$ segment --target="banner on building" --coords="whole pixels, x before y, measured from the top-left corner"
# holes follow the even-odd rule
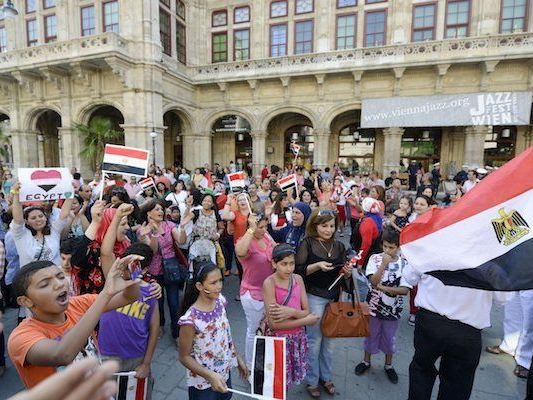
[[[460,94],[427,96],[396,97],[369,99],[364,99],[362,103],[361,128],[412,127],[472,126],[477,125],[491,125],[495,126],[516,125],[530,125],[532,93],[528,92],[495,92]]]
[[[18,176],[21,186],[19,196],[20,202],[26,202],[53,201],[72,198],[74,194],[74,190],[72,184],[73,178],[68,168],[18,168]]]

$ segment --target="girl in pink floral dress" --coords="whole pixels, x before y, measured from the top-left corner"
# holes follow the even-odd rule
[[[231,388],[231,379],[230,372],[233,367],[238,367],[241,376],[246,379],[250,373],[241,357],[237,355],[233,342],[229,323],[226,312],[227,301],[221,294],[223,279],[221,270],[214,264],[210,262],[204,262],[194,266],[192,281],[188,283],[184,298],[183,309],[184,313],[179,320],[180,329],[179,342],[179,360],[187,368],[187,383],[190,400],[227,400],[232,397],[227,388]]]
[[[304,326],[316,324],[320,318],[309,312],[307,296],[303,280],[299,275],[293,274],[295,266],[295,250],[290,244],[279,244],[272,251],[272,263],[275,273],[266,279],[263,286],[264,303],[269,327],[273,332],[273,336],[285,337],[286,341],[287,387],[289,388],[302,382],[305,377],[308,368],[307,349],[307,338]]]

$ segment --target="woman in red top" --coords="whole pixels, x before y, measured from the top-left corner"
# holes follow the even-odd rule
[[[248,194],[242,193],[235,198],[235,194],[228,194],[226,203],[221,214],[222,219],[229,224],[232,223],[233,239],[234,246],[240,238],[245,234],[248,227],[248,219],[250,212],[250,208]],[[242,272],[243,274],[242,265],[236,257],[236,263],[239,277],[242,281]]]

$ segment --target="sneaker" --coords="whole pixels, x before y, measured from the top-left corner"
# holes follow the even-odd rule
[[[388,378],[391,382],[391,383],[396,384],[398,383],[398,376],[396,372],[393,367],[389,367],[391,368],[385,368],[385,371]]]
[[[412,313],[409,317],[408,322],[410,326],[414,326],[416,321],[416,316],[413,314]]]
[[[364,374],[369,368],[370,370],[370,364],[364,363],[366,362],[360,362],[355,368],[355,374],[359,376]]]

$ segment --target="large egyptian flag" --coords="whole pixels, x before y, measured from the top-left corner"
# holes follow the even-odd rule
[[[533,146],[485,178],[454,205],[445,209],[434,209],[421,216],[403,230],[401,236],[401,251],[414,269],[433,276],[448,285],[495,291],[509,291],[533,289]]]

